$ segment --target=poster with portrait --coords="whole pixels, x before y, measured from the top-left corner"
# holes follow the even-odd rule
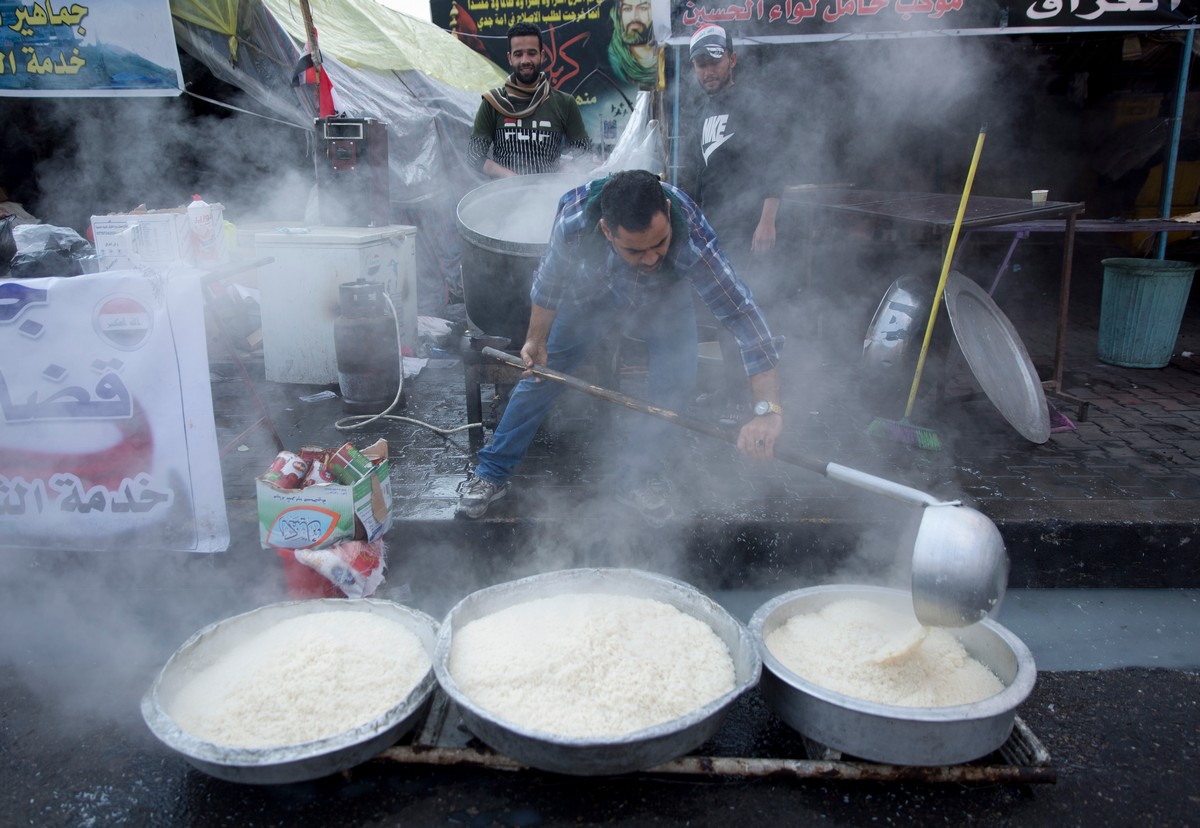
[[[454,0],[431,0],[432,22],[455,34],[462,42],[488,57],[504,70],[509,72],[507,30],[517,22],[531,22],[543,31],[544,65],[554,87],[577,98],[590,138],[605,156],[612,148],[631,113],[638,89],[653,86],[658,80],[657,49],[651,17],[651,0]]]
[[[169,277],[128,269],[67,278],[0,279],[0,409],[0,547],[102,551],[128,548],[204,552],[222,551],[229,545],[229,534],[213,413],[199,275]]]

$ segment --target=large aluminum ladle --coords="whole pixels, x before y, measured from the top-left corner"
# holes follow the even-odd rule
[[[958,501],[942,501],[925,492],[845,466],[816,459],[775,446],[775,459],[802,467],[831,479],[922,508],[911,547],[912,595],[915,615],[923,625],[957,627],[971,625],[997,611],[1007,586],[1009,562],[999,530],[988,517]],[[528,370],[535,375],[729,443],[736,443],[736,435],[713,424],[695,420],[540,365]],[[519,357],[487,346],[481,352],[524,372],[527,368]]]

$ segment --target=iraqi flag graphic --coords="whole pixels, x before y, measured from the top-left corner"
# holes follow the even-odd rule
[[[94,321],[97,332],[107,341],[119,348],[126,350],[134,350],[143,345],[151,333],[153,322],[153,315],[141,302],[126,296],[116,296],[104,300],[96,309]]]

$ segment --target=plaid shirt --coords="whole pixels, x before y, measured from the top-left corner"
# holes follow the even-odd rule
[[[654,273],[643,273],[627,264],[607,241],[599,227],[600,210],[599,193],[606,179],[598,179],[568,192],[560,199],[550,241],[534,278],[531,294],[532,303],[553,311],[565,302],[582,305],[607,299],[618,307],[632,310],[653,303],[660,293],[679,279],[687,279],[719,322],[729,329],[739,343],[747,374],[752,376],[774,367],[779,361],[783,337],[773,337],[748,287],[740,280],[718,246],[716,236],[697,205],[679,189],[666,183],[662,185],[670,202],[671,241],[662,266]]]

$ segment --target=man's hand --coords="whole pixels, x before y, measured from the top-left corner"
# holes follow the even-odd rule
[[[774,455],[774,446],[783,429],[783,416],[777,413],[770,413],[755,417],[743,425],[739,433],[737,445],[740,452],[757,460],[771,459]],[[780,400],[780,388],[777,366],[750,377],[751,395],[754,401],[766,401],[778,404]]]
[[[532,306],[526,341],[521,350],[521,357],[527,367],[546,366],[548,357],[547,346],[549,334],[557,312],[534,304]],[[523,377],[529,377],[534,376],[530,370],[524,372]],[[536,376],[534,381],[541,381]]]
[[[539,342],[532,340],[527,340],[520,352],[521,357],[525,364],[527,369],[531,369],[536,366],[545,366],[547,361],[547,352],[545,340]],[[523,377],[527,377],[534,376],[531,371],[527,370],[523,373]]]
[[[513,177],[517,175],[514,171],[501,165],[489,158],[484,161],[483,168],[483,172],[491,178],[496,178]]]
[[[776,219],[781,199],[777,197],[769,197],[764,200],[759,221],[752,236],[752,253],[766,253],[774,248],[776,240]]]
[[[782,415],[770,413],[765,415],[753,417],[750,421],[742,426],[738,436],[737,447],[741,453],[757,460],[767,460],[773,458],[775,444],[782,432],[783,420]]]
[[[754,232],[752,240],[752,252],[757,253],[767,252],[773,249],[776,241],[776,232],[774,222],[760,221]]]

